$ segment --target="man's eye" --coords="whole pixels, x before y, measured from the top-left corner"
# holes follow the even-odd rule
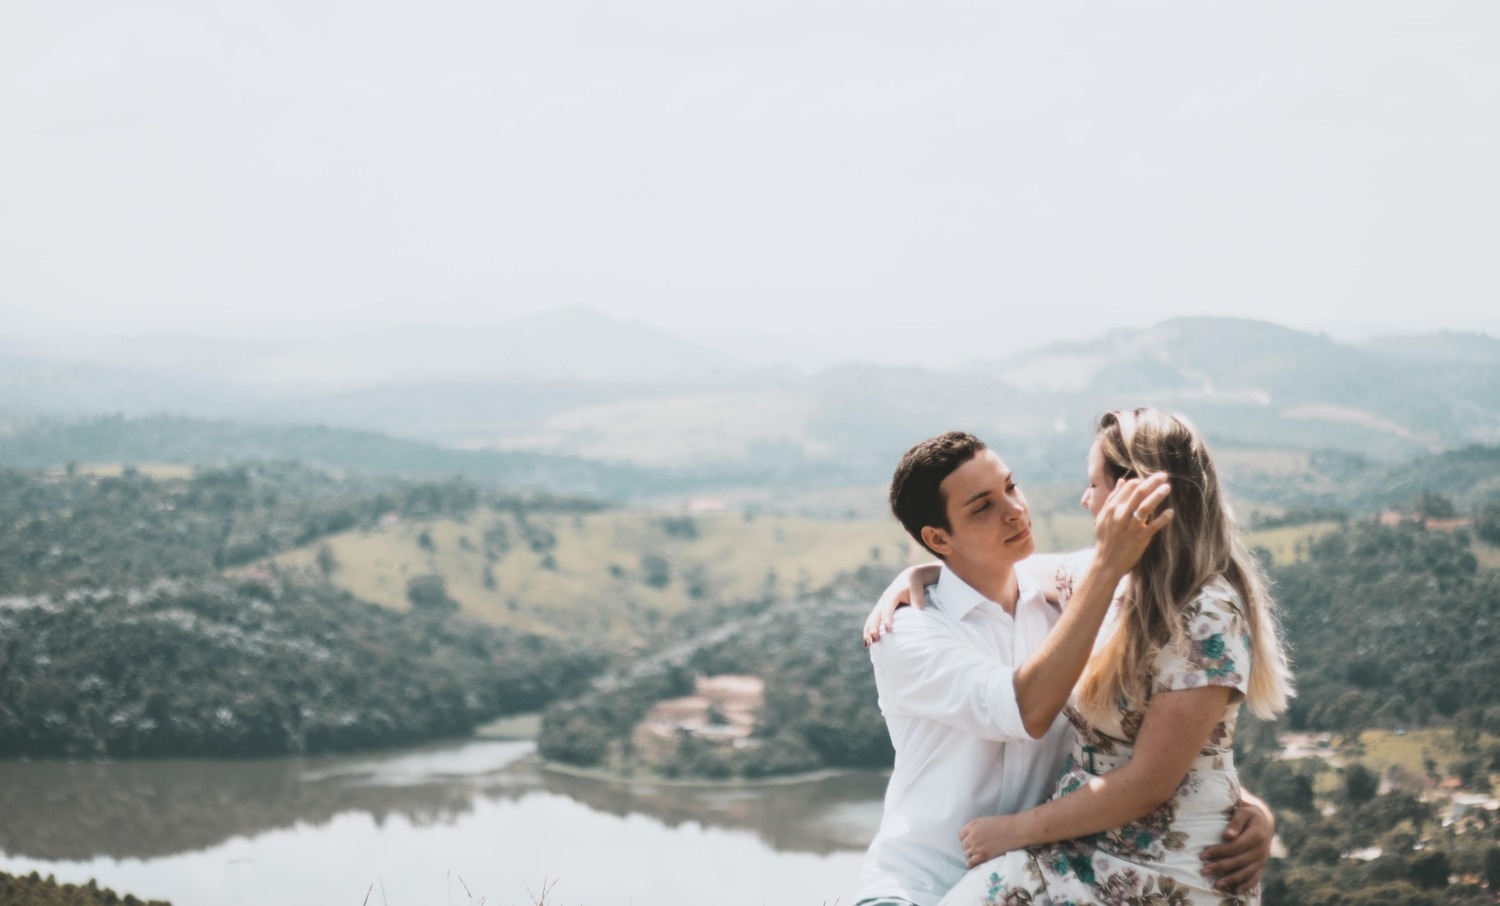
[[[983,512],[989,508],[990,504],[988,503],[984,503],[974,509],[973,513],[977,514]]]

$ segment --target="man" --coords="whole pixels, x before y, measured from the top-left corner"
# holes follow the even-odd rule
[[[1018,565],[1034,554],[1028,504],[1002,459],[972,435],[953,431],[912,447],[893,475],[891,507],[909,534],[944,563],[937,584],[928,589],[927,608],[898,610],[892,635],[870,648],[880,702],[896,752],[881,825],[863,866],[856,906],[933,906],[964,874],[969,863],[958,833],[972,819],[987,815],[1016,813],[1048,799],[1071,743],[1072,730],[1060,712],[1086,663],[1116,587],[1173,514],[1156,511],[1170,492],[1164,475],[1120,483],[1098,516],[1096,553],[1063,612],[1048,602],[1044,586]],[[1225,834],[1231,841],[1204,853],[1210,871],[1236,886],[1255,880],[1269,855],[1270,817],[1256,805],[1242,805]]]

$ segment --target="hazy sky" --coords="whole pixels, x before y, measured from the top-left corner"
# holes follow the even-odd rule
[[[913,340],[976,355],[1183,314],[1237,314],[1346,335],[1445,328],[1500,332],[1500,3],[1411,2],[1084,4],[738,0],[529,0],[58,3],[10,0],[0,39],[0,312],[15,332],[59,326],[260,335],[333,323],[484,322],[575,303],[732,345],[725,332],[849,350]]]

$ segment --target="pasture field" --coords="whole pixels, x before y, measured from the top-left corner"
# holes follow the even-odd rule
[[[1470,546],[1480,567],[1486,569],[1500,569],[1500,547],[1488,544],[1481,540],[1476,539]]]
[[[119,463],[103,463],[101,464],[78,464],[73,467],[76,474],[97,476],[101,478],[121,476],[127,468],[132,468],[143,476],[156,481],[191,479],[196,467],[186,465],[159,463],[146,463],[126,465]],[[62,467],[54,467],[46,470],[46,475],[59,476],[66,474],[66,469]]]
[[[911,544],[894,520],[845,521],[719,513],[687,516],[637,511],[617,511],[574,516],[546,513],[481,512],[464,519],[399,522],[367,531],[346,532],[272,558],[279,568],[317,575],[327,563],[326,579],[363,599],[397,609],[407,609],[406,588],[411,577],[439,574],[464,614],[501,625],[628,644],[664,618],[697,607],[819,588],[841,573],[874,561],[894,573],[906,564]]]
[[[1413,774],[1424,774],[1429,760],[1435,764],[1439,773],[1446,775],[1451,761],[1462,757],[1460,741],[1453,730],[1444,728],[1420,728],[1401,733],[1385,730],[1365,730],[1360,733],[1357,743],[1347,743],[1340,747],[1340,753],[1352,761],[1357,760],[1378,773],[1383,774],[1392,767],[1399,767]],[[1476,743],[1481,750],[1500,742],[1500,737],[1489,734],[1480,734]]]
[[[277,568],[325,578],[358,597],[399,610],[408,608],[407,582],[420,575],[437,574],[464,614],[496,624],[625,644],[633,643],[664,618],[701,606],[746,601],[819,588],[841,573],[874,562],[894,573],[905,565],[929,559],[890,518],[841,519],[759,515],[731,512],[685,515],[635,510],[576,515],[547,513],[479,512],[462,519],[400,521],[372,529],[341,533],[271,558]],[[1093,521],[1081,511],[1034,513],[1033,528],[1040,551],[1078,550],[1093,543]],[[1319,523],[1250,534],[1251,543],[1269,548],[1279,563],[1298,558],[1298,543],[1335,525]]]
[[[1246,533],[1246,542],[1253,548],[1258,547],[1270,551],[1274,563],[1281,564],[1301,561],[1306,558],[1305,548],[1308,542],[1339,529],[1341,524],[1334,521],[1323,521],[1306,524],[1253,531]]]

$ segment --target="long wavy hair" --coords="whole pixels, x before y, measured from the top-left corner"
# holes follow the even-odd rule
[[[1182,611],[1211,581],[1221,577],[1239,594],[1251,640],[1251,665],[1246,702],[1254,715],[1267,720],[1284,711],[1294,691],[1274,602],[1267,590],[1264,575],[1240,537],[1231,509],[1224,498],[1211,455],[1195,427],[1183,416],[1151,408],[1106,413],[1100,420],[1095,438],[1107,477],[1116,480],[1166,471],[1172,490],[1162,508],[1173,508],[1175,517],[1152,542],[1129,576],[1128,588],[1120,601],[1117,627],[1091,659],[1078,684],[1078,699],[1085,716],[1095,720],[1118,708],[1122,699],[1142,704],[1149,698],[1148,674],[1153,654],[1163,646],[1185,644]]]

